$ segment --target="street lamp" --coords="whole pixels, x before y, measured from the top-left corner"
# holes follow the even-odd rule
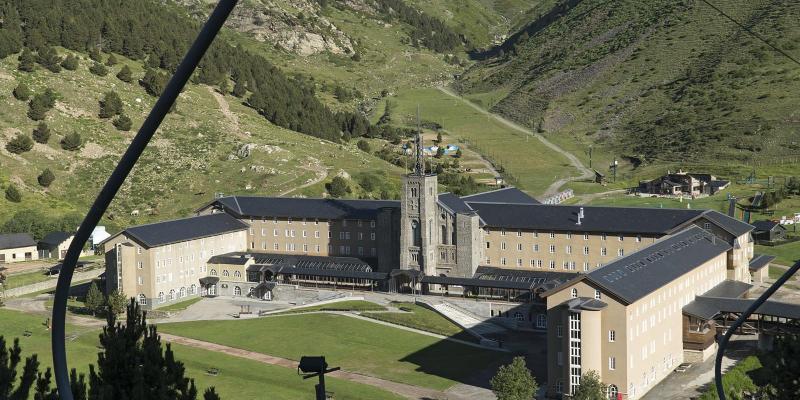
[[[315,386],[316,390],[316,400],[326,400],[326,395],[324,379],[324,374],[340,370],[340,367],[329,368],[324,356],[302,356],[298,366],[298,374],[303,373],[302,378],[306,379],[315,377],[319,377],[319,383]]]

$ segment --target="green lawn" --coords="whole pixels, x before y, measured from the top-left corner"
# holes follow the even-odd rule
[[[357,372],[399,382],[442,390],[471,375],[504,355],[497,352],[479,349],[460,344],[343,316],[326,314],[311,314],[231,321],[211,321],[159,324],[160,331],[207,341],[295,360],[299,360],[302,355],[325,355],[330,365]]]
[[[280,314],[301,313],[319,311],[353,311],[357,312],[372,311],[382,311],[387,309],[380,305],[371,302],[360,300],[350,300],[348,301],[344,301],[320,305],[299,308],[286,311]]]
[[[185,363],[188,376],[195,379],[201,391],[210,386],[215,386],[223,399],[243,398],[248,399],[265,398],[266,393],[270,399],[289,400],[313,397],[315,380],[302,380],[294,370],[184,346],[174,346],[177,358]],[[0,309],[0,335],[4,336],[9,344],[13,342],[13,338],[19,337],[24,358],[37,353],[42,369],[53,366],[50,348],[50,332],[43,326],[44,318],[10,310]],[[81,372],[87,372],[89,363],[96,363],[99,329],[78,327],[67,325],[67,344],[69,368],[75,367]],[[368,400],[398,400],[402,398],[381,389],[332,378],[327,378],[327,391],[333,391],[337,399]],[[205,373],[209,368],[218,368],[220,372],[219,376],[210,376]],[[32,333],[30,337],[22,336],[26,329]]]
[[[169,305],[164,307],[158,308],[158,311],[181,311],[202,300],[202,297],[198,296],[187,300]]]
[[[406,313],[365,313],[361,315],[371,318],[413,328],[430,332],[450,337],[456,337],[466,340],[474,340],[470,335],[465,333],[462,329],[437,313],[424,307],[411,303],[397,302],[392,305],[405,310],[411,311]]]
[[[56,278],[46,275],[41,269],[36,271],[19,274],[9,275],[5,283],[5,289],[10,289],[25,286],[45,281]]]
[[[762,368],[762,364],[757,356],[749,356],[739,362],[722,376],[723,386],[726,393],[736,392],[741,395],[743,391],[754,392],[758,389],[758,385],[753,382],[753,375]],[[716,388],[712,383],[706,391],[699,398],[699,400],[714,400],[718,399]]]
[[[800,261],[800,242],[795,242],[777,246],[761,246],[759,245],[755,246],[755,252],[758,253],[776,256],[775,263],[787,266],[792,266],[795,262]]]

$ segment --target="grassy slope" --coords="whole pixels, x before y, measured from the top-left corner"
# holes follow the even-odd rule
[[[352,145],[338,145],[274,126],[231,96],[226,96],[231,110],[238,120],[238,127],[221,112],[218,104],[207,87],[190,85],[178,101],[178,111],[168,116],[110,209],[117,226],[184,215],[211,198],[215,192],[246,194],[276,194],[291,190],[315,177],[313,164],[328,168],[327,182],[342,169],[353,174],[370,171],[385,171],[389,182],[398,185],[400,170],[383,161],[359,151]],[[5,187],[10,180],[23,190],[24,201],[16,205],[0,198],[0,222],[22,208],[34,208],[56,214],[85,209],[116,162],[133,134],[118,132],[109,121],[97,118],[98,101],[106,90],[116,90],[125,103],[125,112],[133,119],[135,128],[141,123],[154,102],[138,85],[124,83],[113,77],[122,66],[115,66],[107,77],[97,77],[88,72],[88,62],[83,61],[78,71],[64,71],[55,75],[40,68],[32,74],[17,72],[15,56],[0,61],[0,156],[0,186]],[[19,131],[29,134],[36,124],[26,117],[27,105],[13,98],[10,93],[20,80],[37,92],[49,86],[60,94],[62,106],[48,112],[46,121],[51,128],[52,136],[49,145],[36,145],[32,151],[21,155],[12,155],[5,150],[5,143]],[[63,135],[72,131],[80,132],[87,144],[83,151],[72,153],[60,149],[58,142]],[[45,166],[56,174],[56,182],[47,191],[37,186],[36,177]],[[227,160],[246,142],[258,145],[250,158]],[[320,197],[324,189],[322,182],[301,192]],[[138,79],[143,73],[138,63],[127,61]],[[140,210],[141,216],[135,219],[129,216],[132,210]]]
[[[686,131],[695,129],[704,139],[720,135],[720,142],[710,138],[705,150],[716,157],[674,155],[658,162],[659,171],[682,158],[705,163],[708,170],[736,168],[741,159],[753,159],[760,163],[768,163],[797,153],[791,148],[797,124],[792,106],[796,100],[800,69],[745,35],[738,33],[734,26],[700,3],[685,7],[679,2],[648,1],[646,8],[638,1],[584,1],[557,21],[519,45],[517,55],[491,59],[470,70],[459,83],[468,96],[482,100],[495,110],[532,126],[540,124],[561,144],[586,160],[584,152],[590,143],[602,144],[595,148],[595,162],[605,171],[612,157],[630,153],[631,144],[619,139],[652,128],[652,123],[667,113],[677,115],[670,123],[675,123],[673,139],[679,142]],[[799,33],[793,23],[800,8],[786,2],[780,7],[766,1],[752,2],[729,0],[718,2],[721,7],[791,52],[797,52],[792,43]],[[630,174],[653,177],[653,169]],[[658,144],[672,146],[669,139],[660,139]],[[765,122],[752,122],[753,114],[763,118]],[[683,96],[676,95],[684,84],[687,89]],[[743,148],[761,149],[754,152]]]
[[[165,324],[158,326],[161,331],[204,340],[296,360],[305,354],[325,354],[329,363],[351,371],[374,375],[385,379],[437,389],[444,389],[475,372],[477,368],[499,357],[495,352],[469,348],[462,345],[343,316],[323,314],[294,315],[239,321],[211,321]],[[444,357],[451,361],[443,364]],[[252,335],[261,331],[263,335]],[[264,340],[268,337],[275,340]]]
[[[473,340],[474,338],[464,332],[461,328],[434,311],[428,309],[412,303],[408,303],[396,302],[393,306],[410,311],[403,313],[364,313],[361,315],[371,318],[396,324],[426,331],[450,337],[458,337],[464,340]]]
[[[201,390],[209,386],[215,386],[221,398],[238,398],[253,399],[263,397],[265,392],[269,393],[269,399],[291,400],[306,397],[313,393],[315,381],[301,379],[293,370],[184,346],[173,346],[177,358],[186,364],[187,376],[195,379],[198,386]],[[37,353],[43,369],[52,365],[50,354],[50,333],[42,325],[44,318],[9,310],[0,309],[0,334],[10,341],[19,336],[24,358]],[[96,362],[99,330],[67,325],[67,336],[74,339],[67,341],[68,360],[70,368],[77,368],[79,372],[88,373],[88,365]],[[337,399],[369,400],[376,399],[396,400],[400,397],[373,387],[356,384],[328,377],[328,391],[334,391]],[[218,368],[220,372],[219,376],[209,376],[204,373],[211,368]],[[31,337],[22,337],[25,330],[32,331]]]

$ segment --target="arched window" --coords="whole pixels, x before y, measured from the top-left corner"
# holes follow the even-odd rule
[[[539,314],[537,315],[536,324],[537,328],[546,328],[547,323],[547,319],[546,314]]]
[[[163,303],[165,300],[164,292],[159,292],[158,295],[159,303]]]
[[[197,293],[196,285],[194,284],[192,284],[190,288],[190,294],[193,295]]]
[[[234,291],[234,295],[236,296],[240,296],[242,295],[242,291],[240,287],[239,286],[235,286]]]
[[[210,276],[217,276],[217,271],[215,269],[211,269],[209,273]]]
[[[137,297],[138,303],[141,305],[147,305],[147,299],[145,295],[143,294],[139,294]]]
[[[176,299],[176,291],[173,289],[171,289],[169,293],[169,300],[172,301]]]
[[[180,290],[179,295],[181,298],[186,297],[187,293],[187,291],[185,287],[182,287]]]
[[[225,277],[229,277],[230,275],[228,271],[229,270],[223,270],[223,272],[222,276]]]
[[[611,400],[616,400],[618,396],[619,391],[616,385],[611,384],[607,387],[607,391],[608,399]]]
[[[234,273],[234,277],[237,278],[241,278],[241,276],[242,276],[240,271],[235,271]]]
[[[421,246],[422,241],[421,234],[421,229],[418,221],[414,220],[411,223],[412,230],[413,244],[413,245],[418,247]]]
[[[576,288],[573,288],[571,291],[571,296],[572,298],[576,298],[578,297],[578,293]]]
[[[252,295],[254,291],[254,287],[250,287],[248,292],[248,296],[252,297]]]

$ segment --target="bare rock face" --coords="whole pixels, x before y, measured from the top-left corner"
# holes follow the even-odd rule
[[[272,0],[256,0],[251,2],[241,3],[236,7],[226,23],[228,27],[250,35],[257,40],[280,47],[286,51],[290,51],[302,56],[308,56],[325,52],[345,55],[354,53],[354,43],[348,36],[322,15],[319,4],[313,0],[295,0],[289,3]],[[178,0],[192,10],[208,10],[204,6],[205,0]]]

